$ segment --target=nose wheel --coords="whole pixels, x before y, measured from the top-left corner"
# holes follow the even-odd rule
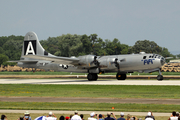
[[[163,80],[163,76],[162,75],[158,75],[157,78],[158,81],[162,81]]]
[[[159,75],[157,76],[157,80],[160,81],[164,80],[163,79],[163,76],[159,68]]]

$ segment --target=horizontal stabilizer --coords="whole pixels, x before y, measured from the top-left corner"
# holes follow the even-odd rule
[[[18,63],[16,62],[29,63],[37,63],[39,61],[35,60],[19,60],[15,61],[6,61],[9,62],[15,62]]]
[[[79,61],[79,59],[78,58],[74,58],[62,57],[57,57],[45,56],[31,55],[25,55],[27,56],[23,56],[21,57],[32,58],[38,60],[43,60],[50,61],[54,63],[60,64],[73,65],[77,65]]]

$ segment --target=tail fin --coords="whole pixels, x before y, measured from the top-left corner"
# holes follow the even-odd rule
[[[25,36],[23,46],[22,52],[21,56],[32,55],[47,56],[54,56],[52,55],[44,50],[44,49],[41,45],[39,41],[36,33],[34,32],[28,32]]]

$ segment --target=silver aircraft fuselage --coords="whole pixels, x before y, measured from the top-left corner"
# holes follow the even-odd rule
[[[107,60],[109,58],[118,58],[118,60],[122,60],[123,61],[118,61],[120,65],[120,68],[121,72],[125,72],[126,73],[136,71],[140,72],[144,72],[144,71],[156,68],[162,68],[160,67],[164,64],[165,60],[162,56],[155,54],[149,54],[143,53],[145,54],[133,54],[123,55],[119,55],[103,56],[103,60]],[[49,61],[39,60],[39,62],[35,63],[28,64],[20,62],[18,62],[18,66],[23,67],[40,69],[49,70],[59,71],[70,72],[88,73],[88,69],[85,69],[85,67],[81,66],[67,65],[63,64],[59,64],[53,63]],[[111,69],[107,67],[108,65],[109,63],[106,61],[101,61],[108,63],[106,66],[106,67],[101,67],[101,66],[98,68],[105,72],[117,72],[117,68],[114,68],[114,67]],[[101,59],[102,58],[97,59],[100,61]]]

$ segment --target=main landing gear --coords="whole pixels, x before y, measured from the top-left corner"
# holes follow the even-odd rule
[[[164,80],[163,79],[163,76],[159,68],[159,75],[157,76],[157,80],[160,81]]]
[[[117,73],[116,76],[117,80],[125,80],[127,76],[125,75],[127,74],[123,74]]]
[[[90,73],[87,75],[87,79],[90,81],[97,81],[98,77],[97,73]],[[127,76],[125,75],[127,74],[123,74],[117,73],[116,76],[117,80],[125,80]]]
[[[97,81],[98,77],[97,73],[90,73],[87,75],[87,79],[90,81]]]

